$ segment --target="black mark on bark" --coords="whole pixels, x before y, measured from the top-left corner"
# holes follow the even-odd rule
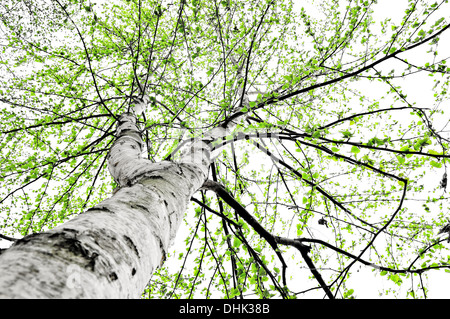
[[[150,179],[163,179],[163,177],[159,175],[151,175],[147,177]]]
[[[88,257],[89,261],[87,265],[86,264],[86,268],[88,268],[92,270],[93,271],[95,267],[96,258],[100,255],[99,254],[95,252],[93,253],[92,254],[92,255]]]
[[[63,231],[72,233],[77,234],[79,231],[75,229],[67,228],[63,228]]]
[[[86,211],[86,212],[91,211],[91,212],[94,211],[106,212],[111,214],[115,214],[115,212],[106,207],[100,206],[96,206],[87,210]]]
[[[130,237],[126,236],[125,234],[124,237],[124,238],[128,247],[139,257],[140,257],[139,251],[138,250],[136,246]]]
[[[32,233],[34,234],[30,234],[14,242],[13,246],[17,246],[25,244],[35,239],[46,237],[46,235],[42,233]]]
[[[66,250],[70,252],[75,256],[81,257],[86,260],[85,268],[93,271],[95,267],[96,260],[99,255],[97,252],[92,252],[83,245],[76,237],[76,231],[69,229],[69,230],[63,228],[63,232],[52,233],[47,238],[55,240],[54,246],[58,249],[62,249]]]
[[[146,206],[138,204],[131,203],[129,206],[134,209],[142,210],[146,212],[149,212],[149,210]]]
[[[116,273],[114,272],[113,272],[109,274],[109,277],[110,281],[114,281],[118,279],[118,277]]]

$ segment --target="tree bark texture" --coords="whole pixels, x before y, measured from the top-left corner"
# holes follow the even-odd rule
[[[119,118],[116,140],[108,155],[108,167],[113,177],[119,186],[111,197],[69,221],[49,231],[29,235],[17,241],[0,255],[0,298],[139,298],[148,282],[154,270],[161,265],[165,258],[165,254],[174,239],[190,199],[206,180],[209,166],[209,149],[200,141],[191,144],[189,150],[176,162],[165,161],[158,163],[153,163],[141,157],[143,143],[134,115],[126,113]]]

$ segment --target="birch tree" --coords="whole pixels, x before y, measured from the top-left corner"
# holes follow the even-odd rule
[[[431,270],[444,276],[450,267],[448,256],[449,214],[447,193],[449,68],[447,64],[449,41],[448,1],[400,1],[386,11],[389,1],[311,1],[277,0],[251,1],[183,0],[179,1],[109,0],[5,0],[0,5],[1,35],[0,126],[0,238],[12,244],[0,253],[0,296],[4,298],[273,298],[353,298],[362,293],[356,279],[360,270],[386,284],[386,293],[403,298],[427,298],[427,276]]]

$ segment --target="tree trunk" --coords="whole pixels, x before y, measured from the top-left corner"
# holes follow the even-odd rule
[[[0,255],[0,298],[138,298],[142,293],[153,271],[164,262],[166,252],[175,236],[191,196],[201,187],[206,179],[209,165],[209,149],[200,141],[191,144],[187,152],[176,162],[167,162],[153,163],[140,157],[143,143],[133,115],[125,113],[119,119],[117,138],[108,156],[108,167],[119,187],[111,197],[69,221],[49,231],[26,236],[16,242]]]

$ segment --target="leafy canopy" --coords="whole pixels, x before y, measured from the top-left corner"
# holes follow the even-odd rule
[[[235,133],[216,143],[225,145],[212,165],[210,178],[222,184],[241,206],[241,211],[205,190],[195,195],[176,248],[149,284],[144,296],[162,298],[207,297],[286,297],[321,296],[328,291],[338,297],[358,296],[358,283],[351,278],[361,266],[393,284],[387,291],[409,297],[427,297],[424,277],[429,269],[449,270],[446,237],[436,237],[437,230],[448,222],[447,192],[449,81],[448,53],[449,41],[448,1],[393,1],[195,0],[2,0],[0,7],[1,48],[0,59],[0,184],[1,234],[19,236],[52,228],[109,196],[115,186],[106,168],[106,156],[114,138],[117,116],[124,112],[135,112],[146,144],[143,156],[154,162],[171,158],[181,141],[237,119]],[[268,233],[310,246],[306,256],[291,245],[278,245],[278,253],[242,215],[243,210],[251,214]],[[149,106],[144,110],[135,109],[142,100]],[[310,273],[311,262],[318,271]]]

